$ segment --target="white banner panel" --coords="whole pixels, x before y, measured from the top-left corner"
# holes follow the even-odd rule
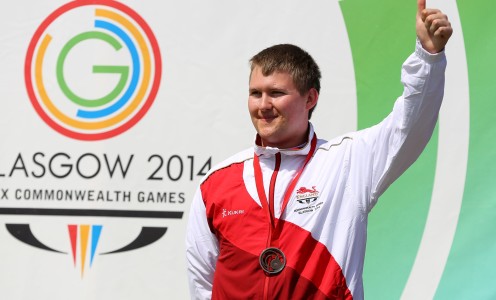
[[[97,1],[26,1],[5,3],[0,13],[0,24],[4,29],[0,36],[2,69],[0,76],[2,96],[0,115],[0,177],[1,201],[0,259],[2,299],[182,299],[188,298],[184,251],[184,240],[188,209],[198,181],[211,167],[236,151],[249,146],[255,136],[246,107],[249,58],[263,48],[278,43],[296,43],[310,52],[322,67],[323,91],[314,122],[321,135],[333,136],[356,128],[355,82],[351,53],[343,18],[337,1],[317,1],[309,8],[296,1],[246,2],[165,1],[159,2],[101,0]]]

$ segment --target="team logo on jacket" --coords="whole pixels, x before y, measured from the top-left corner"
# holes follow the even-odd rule
[[[305,214],[317,211],[322,206],[323,202],[318,202],[319,195],[319,191],[317,191],[315,185],[310,188],[304,187],[300,187],[296,192],[296,201],[300,204],[298,208],[293,211],[299,214]],[[300,206],[303,205],[303,207]]]

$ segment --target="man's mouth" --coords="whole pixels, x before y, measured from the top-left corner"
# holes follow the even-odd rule
[[[271,115],[262,115],[264,116],[260,116],[259,119],[266,121],[271,121],[277,118],[277,116]]]

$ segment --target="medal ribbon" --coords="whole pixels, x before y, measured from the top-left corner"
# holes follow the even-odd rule
[[[277,244],[278,237],[280,233],[281,228],[277,226],[279,223],[276,219],[274,213],[274,196],[275,184],[281,161],[281,155],[279,151],[275,156],[276,159],[274,171],[271,178],[269,189],[269,201],[267,201],[266,195],[263,182],[263,176],[258,156],[255,153],[253,162],[254,168],[254,172],[257,191],[260,200],[263,208],[267,213],[270,225],[270,230],[269,232],[271,240],[270,241],[271,245]],[[317,139],[315,133],[311,142],[311,147],[302,166],[300,167],[288,186],[283,197],[283,202],[281,208],[281,216],[283,215],[290,198],[291,194],[295,187],[300,177],[313,155],[316,149]]]

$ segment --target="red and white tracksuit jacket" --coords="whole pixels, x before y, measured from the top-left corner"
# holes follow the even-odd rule
[[[303,163],[310,148],[310,141],[301,149],[294,150],[256,147],[241,152],[213,168],[203,180],[193,200],[190,212],[186,239],[189,281],[191,298],[199,299],[363,299],[362,274],[365,250],[368,214],[381,194],[416,160],[429,140],[436,123],[443,96],[446,60],[444,53],[433,55],[425,52],[418,43],[416,50],[403,65],[401,78],[404,85],[403,95],[396,100],[392,113],[377,125],[367,129],[341,136],[330,141],[318,139],[316,151],[296,184],[286,208],[281,216],[281,201],[289,184]],[[258,195],[255,182],[253,161],[254,153],[259,157],[265,191],[269,192],[277,152],[282,153],[274,191],[274,215],[283,225],[277,244],[286,256],[287,264],[281,273],[271,276],[266,275],[259,265],[259,254],[269,246],[269,220]],[[310,125],[309,140],[315,135]]]

